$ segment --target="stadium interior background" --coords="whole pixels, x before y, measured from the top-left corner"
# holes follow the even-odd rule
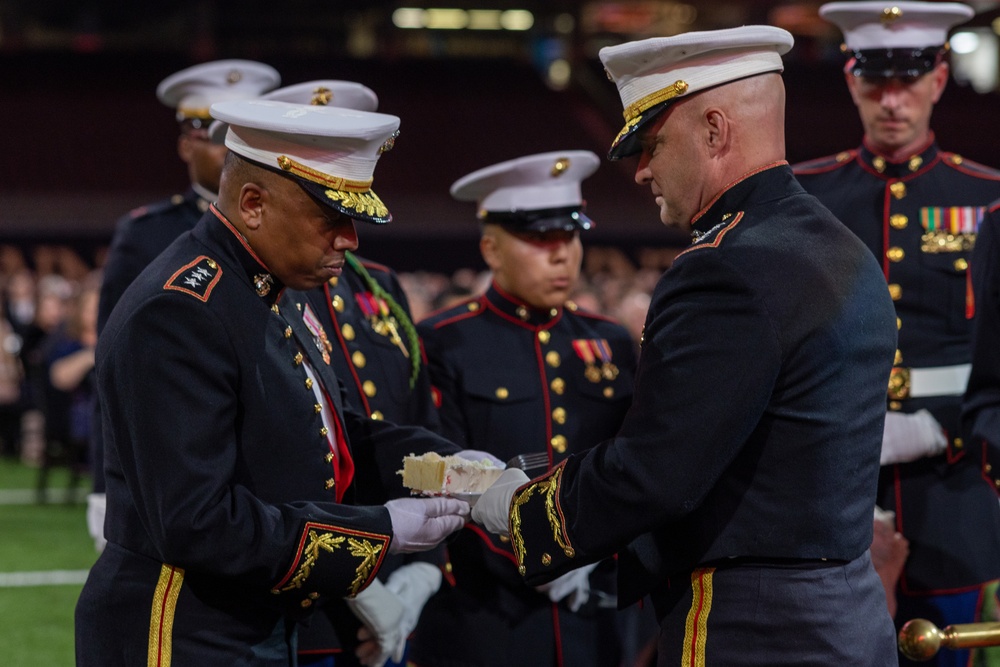
[[[843,82],[839,32],[817,16],[818,3],[747,0],[492,1],[488,2],[341,0],[127,2],[123,0],[0,0],[0,242],[29,248],[38,243],[70,244],[92,262],[110,239],[116,219],[133,207],[182,192],[188,181],[175,149],[177,129],[172,112],[157,101],[154,88],[162,78],[191,64],[221,58],[250,58],[278,68],[285,85],[318,78],[357,80],[377,91],[381,111],[402,117],[400,140],[379,163],[374,187],[396,216],[388,228],[360,228],[362,254],[404,271],[480,267],[474,209],[448,197],[450,183],[474,169],[524,154],[561,149],[589,149],[603,156],[622,123],[618,93],[604,75],[596,52],[605,44],[688,31],[767,22],[793,32],[797,45],[786,58],[788,161],[796,162],[857,146],[863,132]],[[942,147],[993,166],[1000,165],[997,95],[997,2],[972,2],[979,14],[959,31],[973,35],[956,48],[953,78],[932,122]],[[661,227],[648,190],[632,182],[636,159],[607,163],[583,185],[589,214],[598,224],[585,243],[615,245],[631,253],[640,247],[681,245],[686,239]]]

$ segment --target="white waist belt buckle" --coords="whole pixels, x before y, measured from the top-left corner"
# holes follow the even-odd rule
[[[961,395],[965,392],[971,371],[971,364],[959,364],[959,365],[910,369],[910,385],[909,398]]]

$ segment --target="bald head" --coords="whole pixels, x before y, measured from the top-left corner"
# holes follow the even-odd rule
[[[735,81],[699,92],[670,106],[644,136],[642,153],[635,180],[641,184],[650,184],[661,210],[661,220],[668,225],[686,227],[694,216],[728,186],[756,169],[784,159],[784,87],[780,74],[768,73]]]

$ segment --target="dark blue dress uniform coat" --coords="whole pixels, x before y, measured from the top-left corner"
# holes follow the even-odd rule
[[[487,451],[505,461],[520,453],[547,452],[553,465],[615,433],[631,401],[634,367],[634,343],[623,326],[572,305],[545,311],[531,309],[494,285],[482,296],[434,314],[417,326],[426,347],[433,388],[439,397],[442,433],[461,446]],[[447,545],[455,588],[446,585],[426,606],[414,640],[412,660],[419,665],[606,665],[615,642],[610,609],[590,609],[576,615],[563,605],[553,605],[547,595],[525,585],[517,571],[509,542],[470,524]],[[594,590],[610,587],[599,579],[614,576],[598,571],[591,577]],[[594,607],[599,593],[592,593]]]
[[[983,469],[984,476],[1000,493],[1000,200],[990,206],[979,230],[970,266],[973,286],[975,315],[973,325],[972,348],[972,369],[965,398],[963,417],[966,427],[965,431],[972,443],[983,443],[987,456]]]
[[[305,292],[289,292],[289,296],[302,308],[309,307],[328,335],[331,366],[343,386],[346,403],[355,411],[374,420],[425,427],[436,431],[439,427],[437,412],[432,399],[429,378],[415,329],[408,330],[393,315],[371,315],[371,306],[378,303],[371,287],[351,265],[347,263],[341,276],[316,289]],[[309,654],[342,653],[340,634],[348,646],[352,646],[359,622],[343,605],[330,602],[321,614],[314,614],[299,632],[299,652]],[[374,448],[354,446],[353,452],[356,468],[353,489],[355,502],[362,504],[380,504],[391,498],[406,494],[398,476],[392,488],[386,489],[377,475],[365,474],[378,469],[373,459],[377,452]],[[394,272],[383,265],[356,258],[368,275],[409,315],[408,301]],[[382,579],[404,562],[404,556],[389,556],[379,572]],[[347,651],[336,659],[354,665],[354,652]],[[422,553],[405,559],[424,559]],[[395,462],[401,467],[402,459]]]
[[[651,592],[659,617],[674,616],[660,627],[684,633],[684,612],[657,601],[690,588],[691,571],[721,564],[738,575],[742,563],[852,561],[864,557],[870,544],[884,411],[882,402],[896,341],[893,309],[877,264],[859,241],[796,182],[784,161],[750,174],[719,195],[693,222],[697,242],[680,254],[655,287],[645,327],[632,405],[617,435],[515,491],[509,532],[518,563],[529,585],[548,581],[572,568],[619,552],[619,605]],[[776,634],[730,648],[741,660],[712,659],[715,645],[737,635],[712,633],[713,615],[727,612],[711,604],[711,589],[696,626],[709,633],[689,647],[710,664],[796,664],[793,635],[813,632],[810,624],[789,623]],[[758,600],[735,621],[735,627],[757,627],[785,611],[761,603],[771,591],[746,582],[733,588]],[[892,628],[879,582],[865,559],[878,616],[863,618],[866,641],[880,627],[891,658],[895,653]],[[861,605],[832,608],[828,593],[807,603],[827,621],[866,614]],[[764,657],[759,647],[774,640],[788,651]],[[859,647],[862,636],[826,637],[820,639]],[[680,649],[661,640],[661,662]],[[781,586],[801,573],[791,569],[776,581]],[[866,661],[807,664],[883,664]]]
[[[943,455],[882,468],[878,505],[896,512],[897,529],[909,540],[909,555],[899,584],[902,592],[920,594],[960,592],[1000,577],[1000,512],[994,491],[982,475],[983,455],[981,447],[965,442],[960,429],[961,388],[949,395],[909,397],[905,381],[907,369],[952,366],[970,363],[969,261],[977,227],[986,205],[1000,196],[1000,173],[941,150],[933,143],[904,163],[891,163],[865,146],[793,168],[804,189],[813,194],[865,243],[881,264],[898,317],[898,347],[887,409],[908,413],[927,408],[945,429],[949,447]]]
[[[343,598],[364,589],[379,572],[391,539],[391,523],[384,507],[348,507],[351,464],[351,441],[384,452],[383,484],[396,483],[398,464],[405,452],[452,445],[423,430],[376,422],[344,408],[338,385],[313,337],[275,279],[268,290],[265,268],[234,229],[214,209],[146,269],[124,295],[100,338],[97,369],[107,448],[107,547],[92,569],[76,609],[77,665],[293,665],[296,622],[328,597]],[[335,445],[331,444],[306,366],[313,370],[334,417]]]
[[[130,284],[155,258],[181,234],[191,230],[208,209],[210,203],[189,188],[183,195],[179,194],[167,199],[134,209],[118,221],[104,267],[98,309],[98,334],[102,331],[114,307]],[[94,478],[94,492],[104,493],[103,460],[103,446],[99,429],[91,435],[91,467]],[[99,411],[95,416],[95,424],[99,424]]]

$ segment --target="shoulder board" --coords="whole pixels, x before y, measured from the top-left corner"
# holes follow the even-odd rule
[[[958,154],[942,151],[940,155],[942,162],[958,170],[971,175],[991,180],[1000,180],[1000,171],[977,162],[970,160],[964,158]]]
[[[619,326],[621,326],[619,322],[613,318],[604,315],[596,312],[580,308],[574,301],[567,301],[565,305],[565,309],[574,315],[586,318],[605,322]]]
[[[135,208],[129,212],[128,217],[134,219],[158,213],[180,205],[185,201],[183,195],[176,194],[169,198]]]
[[[809,161],[799,163],[792,166],[793,173],[797,174],[810,174],[821,173],[833,170],[845,165],[853,161],[857,154],[857,149],[844,151],[828,156]]]
[[[222,270],[216,261],[206,256],[201,256],[178,269],[164,285],[164,290],[172,290],[186,293],[206,303],[222,274]]]
[[[483,305],[481,301],[482,297],[476,296],[468,299],[457,304],[446,307],[430,313],[420,323],[438,328],[462,319],[477,315],[484,311]]]

